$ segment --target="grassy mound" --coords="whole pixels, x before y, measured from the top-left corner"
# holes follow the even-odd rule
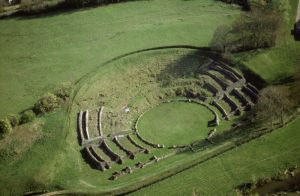
[[[155,143],[164,144],[168,146],[173,145],[183,145],[188,144],[196,140],[202,139],[207,137],[209,131],[207,126],[209,121],[213,119],[214,117],[210,111],[206,108],[198,104],[192,103],[174,102],[162,104],[152,109],[144,115],[139,122],[138,127],[139,132],[143,137],[147,138]]]
[[[227,75],[222,87],[219,81],[213,78],[218,77],[213,68],[231,70],[214,53],[199,49],[174,48],[158,49],[136,53],[116,59],[89,74],[79,82],[75,91],[69,116],[71,121],[67,138],[69,158],[78,160],[77,164],[82,170],[69,168],[68,172],[80,177],[82,183],[78,184],[76,178],[72,179],[73,184],[70,189],[75,191],[96,193],[114,191],[114,193],[123,193],[150,184],[186,169],[194,165],[211,158],[232,148],[236,145],[232,139],[222,139],[224,134],[239,117],[236,113],[237,108],[244,113],[246,107],[239,102],[236,97],[228,92],[222,99],[222,90],[232,84],[246,86],[243,82],[240,70],[230,71],[235,77],[231,78]],[[95,148],[106,162],[111,163],[111,168],[101,172],[92,169],[88,159],[83,159],[80,150],[86,146]],[[80,147],[78,145],[78,136],[76,132],[77,116],[80,111],[85,111],[85,117],[88,111],[89,116],[88,121],[88,131],[93,140],[86,139],[87,143]],[[104,156],[105,150],[103,145],[98,146],[99,135],[97,120],[99,112],[104,107],[101,117],[102,135],[107,146],[122,159],[122,163],[118,163],[115,159],[107,159],[108,153]],[[212,139],[207,132],[217,127],[214,137],[220,135],[219,139],[226,142],[214,144],[206,138]],[[148,154],[141,151],[128,140],[128,136],[141,146],[150,150]],[[133,160],[124,149],[128,149],[136,156]],[[169,100],[184,101],[188,103],[165,103]],[[134,171],[131,173],[122,172],[126,167],[130,167]],[[212,125],[208,129],[208,121],[218,121]],[[141,124],[137,123],[138,128],[141,132],[136,129],[136,122],[141,118]],[[250,100],[246,94],[240,92],[241,96]],[[118,177],[113,181],[109,180],[117,173]],[[137,164],[141,164],[146,167],[138,167]],[[153,121],[158,121],[154,128]],[[169,123],[163,126],[167,119]],[[76,183],[81,190],[76,189]],[[194,103],[189,103],[188,99]],[[90,189],[93,185],[94,189]]]

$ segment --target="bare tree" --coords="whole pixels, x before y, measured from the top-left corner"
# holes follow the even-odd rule
[[[254,110],[258,119],[263,121],[266,120],[270,120],[271,126],[273,128],[274,121],[280,119],[281,124],[285,125],[284,116],[291,111],[294,105],[294,103],[290,95],[290,91],[287,87],[271,86],[264,89],[260,92],[258,102]]]

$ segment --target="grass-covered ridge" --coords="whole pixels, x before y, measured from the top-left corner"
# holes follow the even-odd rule
[[[86,184],[93,185],[95,189],[88,189],[92,186],[80,185],[80,189],[75,186],[66,186],[68,190],[76,192],[84,192],[101,193],[105,192],[122,193],[150,184],[186,169],[226,151],[231,149],[236,145],[234,137],[229,138],[227,142],[220,138],[239,117],[236,113],[236,108],[223,98],[217,99],[216,96],[221,96],[223,87],[208,75],[221,73],[213,70],[214,64],[217,68],[218,62],[216,54],[204,50],[172,48],[174,49],[160,49],[133,54],[113,61],[98,69],[82,79],[74,92],[74,96],[69,116],[70,124],[67,140],[70,154],[80,160],[82,156],[78,149],[88,146],[103,150],[93,139],[92,143],[82,143],[83,147],[79,147],[77,139],[82,137],[76,133],[77,119],[79,112],[89,110],[89,136],[94,137],[100,136],[96,127],[97,115],[101,106],[105,107],[101,122],[104,141],[111,149],[121,157],[124,163],[120,164],[113,160],[110,168],[103,172],[96,173],[91,169],[88,158],[77,163],[82,170],[77,170],[76,173]],[[200,115],[194,115],[193,118],[200,118],[204,115],[206,119],[196,126],[193,131],[186,134],[180,143],[174,143],[180,138],[169,133],[169,140],[151,140],[137,124],[140,134],[144,139],[160,146],[154,147],[140,139],[135,128],[136,119],[143,121],[143,117],[139,118],[142,113],[147,117],[148,112],[155,111],[155,106],[169,100],[183,99],[184,96],[187,105],[191,104],[187,98],[191,97],[190,102],[199,99],[199,103],[211,109],[205,108],[205,114],[201,107]],[[114,145],[115,135],[120,135],[119,140],[126,138],[128,134],[145,147],[151,150],[149,154],[136,153],[136,159],[130,159],[121,149]],[[160,161],[154,161],[143,169],[136,169],[133,173],[122,175],[113,181],[108,180],[111,176],[128,166],[134,169],[137,162],[148,163],[153,157],[157,157]],[[231,73],[235,72],[234,79],[224,78],[225,86],[234,84],[238,87],[245,84],[240,70],[231,71]],[[209,137],[209,133],[214,127],[218,124],[215,135],[220,135],[216,143],[205,141]],[[236,103],[240,108],[240,112],[244,112],[247,107],[235,99]],[[206,88],[207,83],[211,83],[217,89],[218,93]],[[226,110],[224,115],[212,102],[216,102]],[[197,127],[206,128],[207,132],[203,132],[199,136]],[[212,119],[215,123],[208,129],[208,124]],[[228,92],[227,99],[236,97]],[[150,125],[157,123],[150,119]],[[126,107],[130,107],[130,112],[125,111]],[[216,115],[221,122],[216,123]],[[103,157],[103,152],[100,150],[99,154]],[[184,130],[177,129],[179,133]],[[161,110],[159,115],[164,115]],[[154,132],[153,136],[159,137]],[[163,136],[168,138],[168,133]],[[246,98],[248,96],[241,92]],[[212,60],[213,55],[216,59]],[[72,179],[76,182],[76,178]]]

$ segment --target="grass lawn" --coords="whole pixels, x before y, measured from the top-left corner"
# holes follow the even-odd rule
[[[215,158],[165,180],[157,183],[134,193],[131,195],[151,195],[154,193],[158,195],[190,195],[194,194],[207,195],[235,195],[235,188],[242,183],[254,181],[260,178],[270,177],[277,173],[283,171],[290,166],[299,165],[300,159],[299,155],[300,151],[299,141],[300,135],[298,129],[300,126],[300,120],[299,118],[286,127],[278,130],[270,134],[225,153]]]
[[[291,124],[265,136],[242,146],[195,167],[189,170],[148,187],[134,193],[131,195],[150,195],[154,192],[158,195],[236,195],[235,190],[237,186],[243,183],[273,176],[291,166],[299,165],[300,160],[299,156],[300,152],[299,140],[300,134],[298,130],[300,126],[300,120],[299,118]],[[298,1],[289,0],[292,6],[290,23],[284,29],[283,35],[279,38],[277,47],[271,49],[235,55],[238,60],[246,64],[251,70],[260,75],[269,82],[277,82],[288,77],[298,69],[300,45],[292,39],[294,37],[289,34],[293,26]]]
[[[39,96],[63,82],[70,81],[74,82],[106,61],[122,54],[136,50],[160,46],[183,44],[201,46],[208,46],[214,31],[218,25],[232,22],[241,11],[228,5],[216,2],[212,0],[191,1],[173,0],[155,0],[153,1],[140,1],[117,4],[91,9],[83,9],[78,11],[53,14],[30,18],[13,18],[0,21],[0,87],[1,91],[0,108],[0,118],[10,113],[16,113],[33,105]]]
[[[0,170],[1,175],[0,184],[1,195],[19,195],[22,193],[33,190],[41,190],[46,188],[57,188],[53,183],[58,179],[54,178],[57,174],[57,168],[62,165],[66,164],[63,151],[65,144],[63,138],[65,137],[64,126],[64,122],[66,121],[67,113],[63,110],[59,110],[42,118],[38,118],[31,124],[25,125],[16,129],[17,133],[12,133],[11,137],[14,138],[14,141],[6,144],[7,152],[1,149]],[[38,126],[38,131],[33,128],[42,123],[42,128]],[[5,152],[10,153],[10,156],[3,156]],[[17,141],[23,142],[21,144],[15,143]],[[1,144],[7,140],[1,140]],[[30,132],[32,136],[27,136]]]
[[[206,108],[198,104],[192,103],[174,102],[162,104],[152,109],[145,114],[141,119],[138,124],[138,129],[141,135],[145,138],[152,142],[169,146],[176,144],[177,145],[183,145],[188,144],[194,141],[206,138],[210,129],[207,126],[209,121],[214,118],[213,114]]]
[[[42,130],[32,137],[28,143],[18,144],[23,140],[7,141],[7,149],[13,149],[7,159],[0,159],[0,190],[3,195],[19,195],[27,191],[48,190],[73,190],[88,193],[97,193],[132,186],[148,178],[157,177],[163,172],[185,164],[186,162],[204,157],[206,153],[182,153],[114,181],[107,180],[112,172],[121,170],[126,166],[135,164],[135,160],[125,160],[126,165],[115,165],[112,169],[103,173],[92,169],[82,157],[77,139],[75,116],[79,110],[91,107],[97,108],[101,101],[106,101],[108,111],[121,108],[128,103],[137,110],[147,103],[156,103],[148,93],[148,89],[154,89],[153,94],[157,97],[161,94],[159,82],[153,80],[151,73],[156,74],[164,63],[177,66],[190,64],[193,69],[199,60],[193,57],[193,52],[174,50],[166,54],[160,51],[149,53],[140,58],[126,58],[103,67],[103,63],[117,56],[137,50],[159,46],[182,45],[208,46],[214,32],[219,25],[231,22],[239,16],[240,10],[213,0],[190,1],[174,0],[152,0],[117,4],[98,8],[46,15],[34,18],[13,18],[0,21],[0,87],[1,91],[0,108],[0,117],[31,107],[38,97],[63,82],[70,81],[74,82],[83,78],[73,93],[77,95],[68,109],[62,109],[35,120],[43,126]],[[300,136],[299,128],[300,122],[299,117],[295,122],[282,129],[242,146],[172,177],[134,193],[138,195],[183,195],[187,194],[222,195],[232,195],[236,186],[244,182],[271,175],[291,165],[298,164],[300,150],[298,143]],[[277,48],[248,56],[236,56],[250,68],[267,80],[272,81],[295,70],[296,65],[293,60],[299,48],[288,35],[287,30]],[[206,126],[208,117],[205,113],[206,122],[187,127],[165,127],[167,132],[174,131],[180,135],[173,134],[174,141],[180,139],[183,128],[195,131],[194,127]],[[181,110],[194,119],[204,115],[202,108],[195,107],[191,104],[185,104]],[[151,155],[141,154],[138,160],[147,161]],[[159,116],[149,112],[147,123]],[[172,75],[179,78],[186,74],[176,70]],[[179,55],[189,57],[174,64]],[[153,149],[152,154],[161,155],[168,150],[164,149],[158,153]],[[1,144],[1,156],[7,156],[6,152]],[[230,126],[231,121],[221,124],[221,128]],[[24,150],[19,152],[14,152],[13,145]],[[163,140],[167,135],[156,132]],[[173,120],[186,120],[172,115]],[[163,113],[168,113],[168,108],[162,108]],[[162,116],[158,124],[163,125]],[[95,77],[85,78],[87,74]],[[23,134],[15,134],[22,138]],[[142,95],[135,97],[141,91]],[[106,100],[101,93],[106,94]],[[136,65],[141,65],[144,70]]]
[[[33,105],[39,96],[52,89],[63,82],[70,81],[75,82],[108,60],[125,53],[137,50],[159,46],[183,44],[202,46],[207,46],[217,25],[215,24],[230,23],[239,15],[240,11],[236,8],[210,0],[201,1],[161,0],[124,3],[91,9],[84,9],[72,12],[59,13],[33,18],[11,18],[0,21],[0,87],[1,91],[0,106],[0,118],[10,113],[17,113]],[[81,190],[91,191],[91,189],[99,191],[99,185],[108,189],[119,187],[107,180],[111,173],[103,175],[91,169],[89,165],[83,161],[75,134],[75,129],[65,129],[65,121],[68,116],[65,111],[59,111],[41,119],[44,124],[41,139],[35,140],[33,144],[16,145],[15,143],[9,144],[8,149],[15,147],[24,149],[17,155],[1,161],[0,171],[1,177],[0,184],[1,194],[11,194],[18,195],[27,191],[49,189],[74,189],[79,186]],[[122,183],[131,182],[126,178]],[[146,156],[139,159],[145,160]],[[103,183],[103,179],[109,185]]]

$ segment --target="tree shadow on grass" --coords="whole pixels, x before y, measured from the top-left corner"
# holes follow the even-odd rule
[[[209,57],[210,55],[208,54],[210,54],[208,49],[202,49],[194,51],[193,51],[177,60],[172,62],[165,67],[160,73],[157,77],[157,81],[163,86],[168,86],[173,80],[181,78],[194,78],[199,75],[201,71],[201,67],[202,67],[206,64],[211,61]]]
[[[124,3],[132,1],[137,1],[137,0],[109,1],[108,0],[104,1],[98,1],[90,0],[86,1],[76,0],[63,0],[59,1],[55,2],[55,1],[49,3],[46,1],[32,5],[28,5],[27,12],[24,8],[19,10],[15,10],[12,14],[4,15],[0,16],[0,18],[16,18],[20,20],[34,19],[38,18],[42,18],[51,17],[59,15],[65,15],[75,13],[73,12],[84,11],[89,10],[94,8],[107,6],[111,4]],[[141,1],[150,1],[148,0],[138,0]]]

